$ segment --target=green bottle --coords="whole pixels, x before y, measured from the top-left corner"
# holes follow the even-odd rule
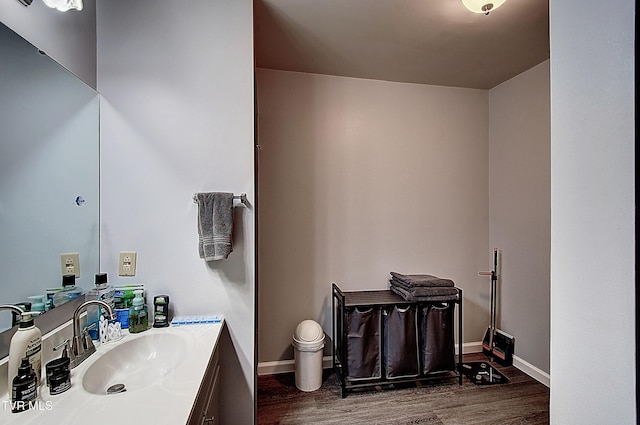
[[[142,296],[143,290],[134,290],[134,298],[132,302],[132,305],[129,310],[129,333],[137,333],[142,332],[148,329],[148,313],[146,305],[143,297]]]

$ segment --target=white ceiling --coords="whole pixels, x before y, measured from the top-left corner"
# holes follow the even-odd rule
[[[254,5],[256,67],[262,68],[424,84],[489,89],[549,58],[548,0],[509,0],[487,16],[468,11],[460,0],[255,0]]]

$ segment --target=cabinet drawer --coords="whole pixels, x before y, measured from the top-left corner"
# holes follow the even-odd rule
[[[209,396],[204,411],[202,421],[202,425],[220,425],[219,403],[220,395],[220,367],[219,363],[216,367],[212,384],[210,390]]]
[[[213,425],[219,423],[219,401],[220,374],[219,351],[217,348],[212,355],[199,390],[198,395],[191,412],[190,418],[188,422],[189,425]]]

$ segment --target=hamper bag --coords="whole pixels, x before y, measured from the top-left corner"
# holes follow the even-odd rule
[[[381,345],[381,320],[380,307],[363,309],[355,308],[347,309],[347,372],[346,377],[350,380],[356,380],[377,379],[381,378],[381,355],[380,351]]]
[[[415,305],[403,306],[395,305],[383,311],[384,317],[384,362],[386,377],[390,379],[397,378],[415,377],[419,375],[419,356],[418,339],[417,308]]]
[[[436,304],[430,304],[422,308],[421,327],[421,341],[422,373],[426,374],[438,372],[451,371],[456,369],[455,358],[454,333],[454,303],[438,303]]]

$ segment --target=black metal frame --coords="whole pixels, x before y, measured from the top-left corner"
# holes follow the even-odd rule
[[[345,326],[347,307],[382,308],[386,306],[401,305],[415,305],[419,309],[424,306],[443,302],[441,301],[407,301],[390,290],[366,291],[342,291],[336,284],[332,282],[332,310],[333,322],[332,367],[341,385],[341,397],[345,398],[349,390],[372,388],[404,383],[410,383],[457,378],[458,384],[462,386],[462,369],[463,359],[462,346],[463,342],[462,327],[462,290],[458,287],[458,296],[454,299],[445,301],[458,306],[458,357],[456,370],[437,372],[425,375],[421,373],[417,377],[397,378],[387,378],[383,362],[381,362],[382,374],[381,378],[349,380],[345,373],[347,361],[347,337],[345,333]],[[380,350],[383,350],[383,332],[380,331]]]

